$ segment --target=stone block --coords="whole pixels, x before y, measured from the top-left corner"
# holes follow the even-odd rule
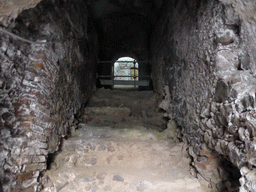
[[[256,166],[256,139],[253,140],[255,141],[247,141],[246,144],[246,149],[247,155],[246,153],[247,161],[248,161],[250,165]]]
[[[49,148],[48,149],[49,153],[52,153],[56,151],[57,149],[58,151],[59,141],[60,143],[60,138],[55,131],[52,131],[49,138],[48,144]]]
[[[22,153],[28,155],[39,155],[37,156],[44,155],[44,156],[48,155],[48,151],[44,149],[37,148],[37,146],[32,146],[34,147],[27,147],[22,149]]]
[[[167,126],[167,130],[166,128],[163,132],[165,133],[166,137],[171,139],[178,140],[177,138],[180,137],[180,129],[178,127],[177,123],[173,120],[169,120]]]
[[[220,73],[221,77],[223,72],[228,70],[230,74],[230,71],[236,71],[238,67],[239,63],[239,60],[237,55],[231,51],[229,50],[222,50],[217,53],[216,61],[216,65],[217,69]]]
[[[35,62],[34,63],[34,67],[37,69],[44,70],[44,66],[43,63]]]
[[[33,124],[32,125],[32,129],[31,127],[32,132],[44,135],[45,133],[44,128],[40,126]]]
[[[37,104],[36,106],[36,110],[37,110],[42,113],[48,116],[49,118],[50,116],[50,111],[51,110],[47,109],[41,105]]]
[[[250,65],[251,61],[249,60],[251,60],[249,54],[247,53],[243,54],[245,55],[240,56],[239,60],[240,58],[240,66],[239,66],[241,70],[249,70],[250,69]]]
[[[210,182],[217,183],[218,179],[218,173],[216,172],[217,168],[216,160],[215,160],[213,156],[208,156],[207,159],[203,159],[205,160],[198,162],[197,160],[195,163],[195,167],[196,169],[206,180]]]
[[[45,135],[33,132],[27,132],[26,134],[28,138],[37,138],[37,140],[43,142],[47,142],[47,137]]]
[[[226,5],[225,8],[224,13],[225,11],[225,24],[228,25],[232,25],[230,26],[235,25],[233,26],[239,25],[240,21],[239,17],[236,13],[234,7],[230,5]]]
[[[17,181],[20,183],[22,183],[28,180],[37,179],[37,178],[39,175],[39,171],[35,171],[37,172],[29,172],[17,174]],[[25,188],[27,188],[26,186]]]
[[[217,42],[222,44],[223,45],[227,45],[233,43],[235,39],[235,35],[233,30],[230,30],[228,29],[223,32],[217,35]]]
[[[35,192],[34,187],[28,187],[30,188],[23,189],[19,192]]]
[[[33,88],[38,88],[38,83],[36,83],[32,81],[27,81],[25,78],[22,83],[25,87],[26,86]]]
[[[242,176],[239,180],[240,186],[244,186],[245,182],[245,178],[243,177]]]
[[[48,96],[47,96],[40,92],[39,92],[36,94],[38,103],[39,104],[42,106],[48,107],[49,103],[49,99]]]
[[[97,164],[97,158],[93,156],[86,155],[80,158],[78,158],[77,163],[77,164],[81,164],[80,165],[82,164],[85,165],[92,166]]]
[[[201,112],[200,117],[205,118],[209,118],[210,116],[210,107],[211,107],[209,103],[208,103],[206,107],[202,108]]]
[[[42,129],[45,130],[51,126],[52,125],[48,122],[45,122],[43,121],[39,118],[34,118],[33,120],[33,124],[39,127],[36,127],[36,129],[39,129],[39,132],[37,133],[41,133],[40,130],[42,131],[40,128],[44,128]]]
[[[33,156],[27,156],[22,154],[22,156],[18,156],[16,159],[16,161],[20,164],[18,165],[26,164],[30,164],[32,161]]]
[[[208,129],[213,130],[215,127],[214,123],[215,125],[215,123],[213,119],[211,118],[210,120],[209,118],[207,122],[206,120],[206,127],[208,127]]]
[[[249,170],[247,166],[246,168],[245,166],[241,168],[240,171],[241,175],[244,176],[250,172],[250,168]]]
[[[205,143],[209,145],[210,142],[211,144],[212,134],[212,133],[208,131],[204,133],[204,141],[207,142]],[[208,147],[212,148],[210,146]]]
[[[40,163],[36,164],[27,164],[23,165],[21,172],[23,173],[26,172],[30,172],[39,170],[40,171],[45,170],[47,168],[46,163]]]
[[[43,142],[37,141],[39,140],[36,140],[28,142],[27,146],[30,147],[36,147],[42,149],[47,149],[48,148],[48,144]]]
[[[117,175],[114,175],[113,178],[114,181],[123,182],[124,180],[121,176]]]
[[[218,139],[217,142],[217,144],[215,146],[215,150],[220,154],[226,154],[227,152],[227,150],[228,142],[223,140]]]
[[[240,167],[246,164],[247,159],[246,158],[245,154],[240,151],[238,147],[233,143],[235,142],[230,142],[228,145],[227,150],[229,157],[230,161],[236,166],[239,168]]]
[[[219,80],[217,83],[215,90],[215,98],[216,102],[221,103],[226,100],[227,100],[230,94],[229,92],[229,88],[228,84],[224,81],[223,80]]]
[[[38,179],[36,176],[35,178],[27,179],[23,181],[21,185],[23,187],[21,188],[27,189],[32,186],[34,186],[38,184],[37,179]]]
[[[256,135],[256,119],[252,116],[247,116],[245,123],[246,126],[249,131],[254,138]]]
[[[254,95],[246,94],[241,101],[242,104],[244,108],[244,110],[249,110],[247,111],[252,110],[254,109],[255,99],[255,93]]]
[[[249,141],[250,139],[250,134],[248,130],[249,129],[246,129],[242,127],[240,127],[238,131],[239,137],[240,140],[246,142],[244,141]]]
[[[244,186],[249,190],[247,191],[256,191],[256,172],[255,170],[250,172],[246,175],[245,176],[245,182]]]

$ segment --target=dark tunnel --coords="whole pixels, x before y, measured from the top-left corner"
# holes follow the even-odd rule
[[[115,71],[115,62],[122,57],[132,57],[131,64],[120,65],[119,69],[128,68],[126,72],[120,73],[130,77],[124,80],[135,89],[128,94],[138,93],[140,98],[145,98],[139,101],[140,118],[148,123],[151,112],[156,109],[162,127],[158,131],[162,133],[173,123],[178,136],[174,141],[186,143],[187,158],[191,160],[189,165],[196,178],[208,189],[204,191],[225,191],[256,192],[256,111],[255,107],[256,79],[256,45],[256,19],[255,14],[256,4],[254,0],[92,0],[11,0],[9,1],[0,1],[0,154],[0,192],[23,192],[42,191],[49,183],[49,178],[44,177],[45,171],[51,167],[53,162],[62,149],[63,141],[71,137],[73,132],[79,128],[78,120],[95,95],[98,90],[108,93],[119,94],[114,85],[121,82]],[[134,191],[146,191],[150,185],[142,182]],[[144,103],[150,100],[153,94],[155,101],[154,106],[150,107]],[[119,175],[115,175],[112,180],[124,182]],[[112,107],[120,107],[115,100],[111,100]],[[67,183],[55,190],[64,191]],[[92,186],[89,190],[94,191],[101,190]],[[102,190],[111,191],[108,185]],[[134,107],[130,113],[138,113]],[[129,120],[123,118],[119,122]]]

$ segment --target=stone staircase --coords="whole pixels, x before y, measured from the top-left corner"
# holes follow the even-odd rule
[[[154,130],[148,130],[143,127],[136,127],[133,129],[116,129],[108,128],[90,127],[85,124],[80,124],[75,136],[64,141],[61,153],[57,155],[49,171],[45,174],[49,177],[50,181],[44,191],[73,192],[91,191],[96,192],[106,191],[119,192],[199,192],[203,191],[200,187],[200,183],[196,178],[189,174],[189,164],[190,160],[184,151],[186,147],[181,143],[171,143],[165,138],[163,133],[160,133]]]
[[[150,106],[136,100],[135,92],[133,93],[133,99],[122,96],[129,93],[113,92],[108,92],[107,97],[105,92],[101,90],[102,94],[97,94],[98,98],[93,98],[91,104],[83,110],[83,114],[80,115],[80,122],[76,130],[72,132],[72,137],[63,140],[59,154],[55,156],[50,165],[50,169],[45,173],[44,178],[46,184],[43,192],[81,192],[85,191],[96,192],[103,192],[107,191],[114,192],[202,192],[208,190],[203,190],[198,179],[190,174],[190,165],[191,160],[186,150],[187,148],[185,144],[175,142],[169,138],[170,127],[163,132],[159,132],[159,124],[154,124],[157,128],[148,127],[150,119],[155,119],[155,115],[145,114],[138,115],[141,109],[146,109],[151,107]],[[142,97],[148,95],[152,98],[152,93],[138,93]],[[112,122],[109,125],[103,126],[107,119]],[[148,119],[143,123],[137,123],[144,118]],[[152,104],[149,98],[146,102]],[[113,104],[107,107],[106,103]],[[111,93],[116,93],[112,98]],[[117,97],[122,98],[118,102]],[[136,106],[132,106],[133,101]],[[107,101],[102,102],[103,99]],[[139,102],[141,106],[138,106]]]

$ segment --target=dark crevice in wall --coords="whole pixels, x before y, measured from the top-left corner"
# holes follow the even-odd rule
[[[239,191],[240,184],[239,179],[240,179],[242,175],[240,174],[240,170],[232,164],[229,160],[223,159],[220,166],[224,168],[225,173],[227,173],[227,180],[225,182],[226,188],[226,190],[224,186],[222,190],[222,191],[227,190]]]

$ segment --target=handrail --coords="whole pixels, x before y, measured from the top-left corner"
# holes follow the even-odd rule
[[[151,76],[114,76],[115,77],[138,77],[143,78],[148,77],[146,78],[151,78]],[[114,77],[110,75],[108,75],[110,76],[106,75],[100,75],[97,77]]]
[[[123,63],[121,62],[127,63],[128,62],[133,63],[134,61],[134,60],[132,61],[113,61],[115,62],[111,61],[100,61],[98,62],[103,64],[106,63],[114,63],[116,62],[121,63],[119,62]],[[137,63],[150,63],[150,61],[139,61],[135,60]]]

